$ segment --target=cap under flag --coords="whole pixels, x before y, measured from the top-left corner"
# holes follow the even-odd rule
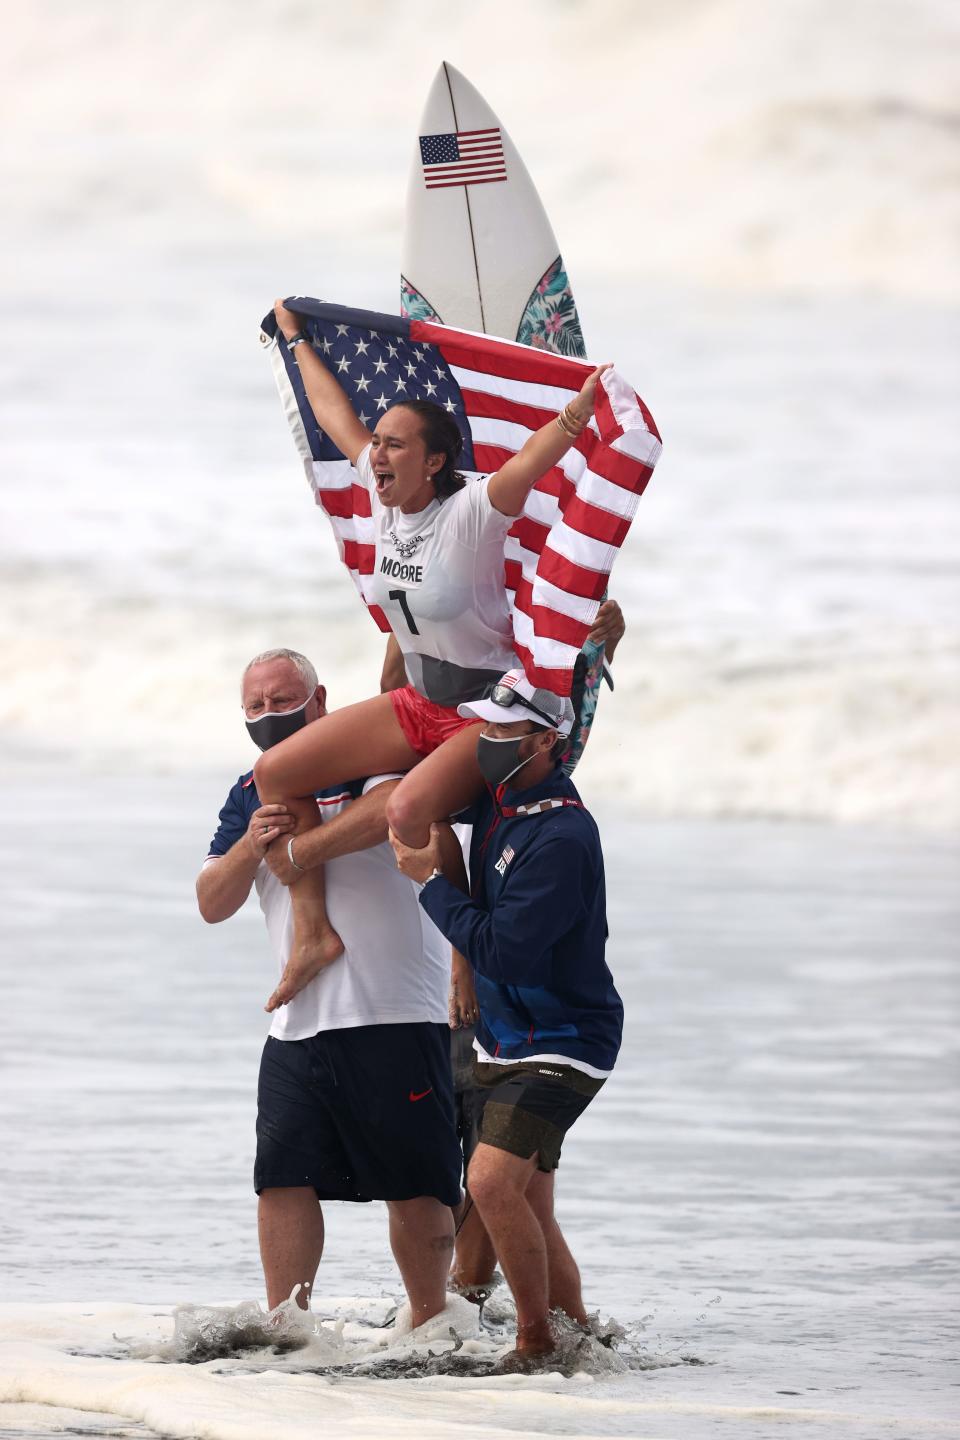
[[[569,735],[574,723],[574,713],[570,698],[558,696],[549,690],[534,687],[519,667],[506,672],[483,699],[462,704],[458,708],[458,714],[465,718],[478,718],[492,723],[510,724],[529,719],[543,728],[555,728],[561,736]]]

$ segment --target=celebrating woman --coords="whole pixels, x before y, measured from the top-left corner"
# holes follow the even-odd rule
[[[301,829],[316,823],[316,810],[309,798],[316,789],[374,773],[407,772],[388,804],[389,825],[404,844],[420,848],[428,842],[431,824],[464,809],[484,784],[476,758],[476,721],[460,718],[456,706],[479,698],[504,672],[518,664],[504,579],[504,540],[536,482],[560,460],[592,416],[596,382],[607,366],[596,368],[562,414],[539,429],[496,473],[468,484],[455,468],[463,445],[460,430],[443,408],[426,401],[402,401],[384,412],[371,436],[336,379],[314,352],[295,315],[279,301],[274,305],[279,331],[297,362],[315,420],[353,465],[369,493],[376,534],[375,584],[368,598],[385,612],[404,655],[408,685],[320,718],[263,754],[254,771],[261,803],[284,803],[298,815]],[[343,949],[325,914],[321,871],[311,869],[291,886],[295,936],[288,969],[268,1008],[284,1003]],[[443,839],[444,872],[462,878],[462,856],[449,827]],[[296,867],[296,836],[289,843],[289,861]]]

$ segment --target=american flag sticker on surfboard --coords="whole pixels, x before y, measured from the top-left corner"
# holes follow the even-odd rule
[[[507,179],[506,167],[500,127],[425,135],[419,136],[419,141],[424,181],[427,189],[431,189],[501,182]]]

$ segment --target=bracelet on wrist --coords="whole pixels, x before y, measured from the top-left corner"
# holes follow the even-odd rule
[[[287,850],[288,858],[293,868],[301,873],[306,873],[306,868],[299,865],[294,857],[293,848],[293,841],[295,837],[288,838]]]
[[[587,421],[581,421],[572,412],[569,404],[556,416],[558,428],[569,438],[576,439],[586,427]]]
[[[300,344],[305,343],[309,343],[308,337],[299,330],[295,335],[286,340],[286,348],[291,352]]]

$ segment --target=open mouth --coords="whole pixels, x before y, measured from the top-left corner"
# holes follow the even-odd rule
[[[395,477],[391,472],[381,471],[375,472],[375,480],[378,493],[381,493],[392,484]]]

